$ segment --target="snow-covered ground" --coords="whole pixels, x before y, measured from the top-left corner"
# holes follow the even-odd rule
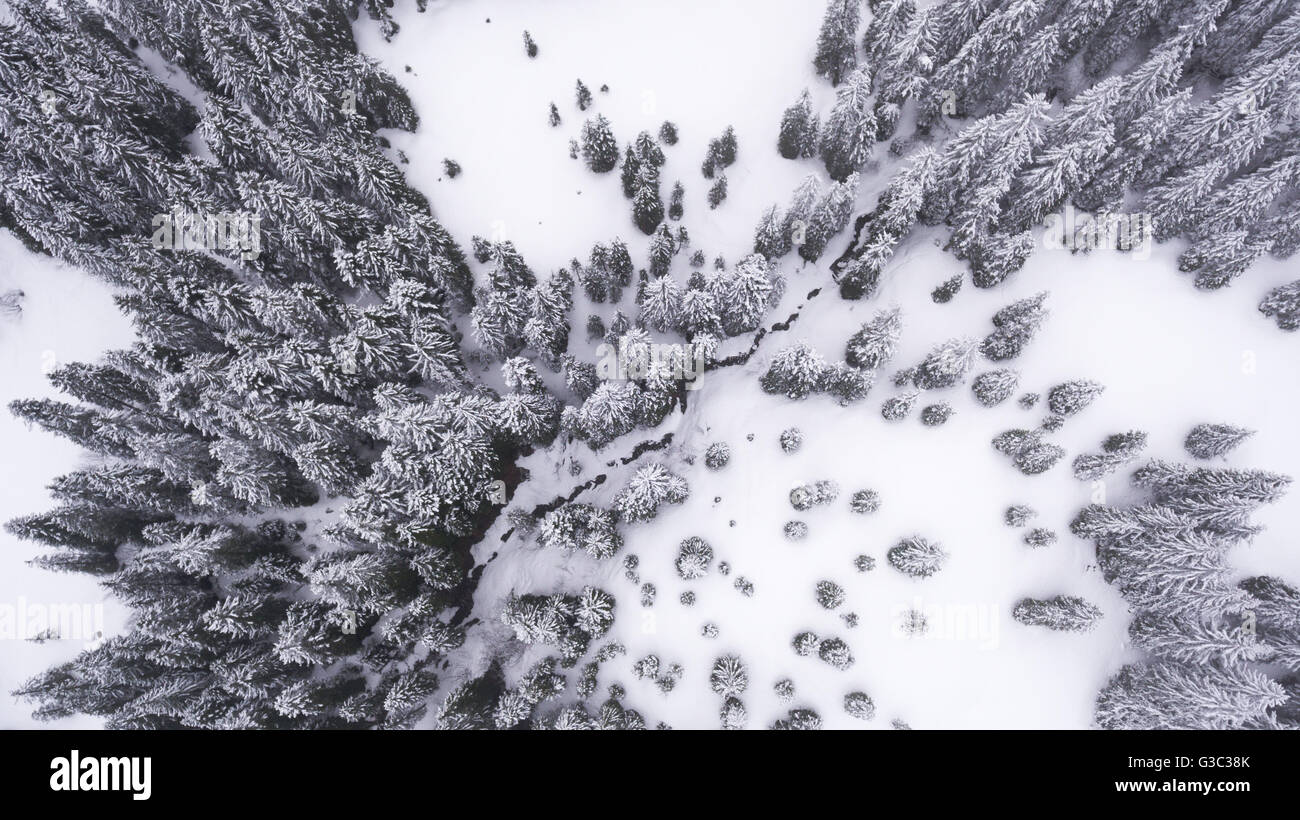
[[[594,456],[578,448],[540,453],[525,462],[535,478],[520,489],[514,503],[527,510],[602,472],[610,479],[577,500],[608,505],[632,468],[604,466],[643,440],[674,433],[671,450],[650,454],[690,481],[692,498],[649,524],[627,527],[621,556],[604,563],[499,541],[505,522],[489,533],[476,554],[489,563],[475,601],[482,626],[463,654],[482,665],[488,649],[505,647],[508,630],[492,622],[506,594],[601,586],[617,596],[619,616],[612,634],[629,652],[601,668],[601,686],[622,682],[631,706],[680,727],[715,727],[720,699],[708,691],[708,669],[719,654],[738,654],[750,668],[749,725],[768,725],[791,707],[813,706],[831,727],[857,725],[841,708],[844,693],[862,689],[876,701],[878,728],[897,718],[915,727],[1087,727],[1096,691],[1125,659],[1125,605],[1091,566],[1091,547],[1068,534],[1068,523],[1098,489],[1071,476],[1068,459],[1099,448],[1104,435],[1136,428],[1151,434],[1147,455],[1180,459],[1183,435],[1198,421],[1227,421],[1261,430],[1234,454],[1233,463],[1300,474],[1300,440],[1292,433],[1300,383],[1294,364],[1296,342],[1254,311],[1261,294],[1288,279],[1281,263],[1265,261],[1226,292],[1200,294],[1175,270],[1176,247],[1157,248],[1150,258],[1042,250],[1010,282],[990,292],[968,287],[946,306],[931,303],[929,291],[962,267],[934,245],[935,234],[910,237],[873,300],[840,301],[825,269],[844,239],[816,267],[785,259],[788,293],[771,320],[802,313],[790,331],[771,334],[750,364],[709,373],[685,415],[675,413],[659,430],[630,434]],[[641,265],[646,252],[615,174],[593,175],[566,152],[586,116],[605,115],[622,143],[668,119],[678,124],[682,142],[665,150],[664,191],[681,178],[692,244],[673,270],[684,281],[689,251],[736,260],[748,252],[760,213],[821,165],[782,160],[774,149],[781,112],[807,85],[824,115],[834,94],[810,69],[821,9],[804,2],[662,2],[646,4],[453,0],[399,13],[402,32],[389,44],[361,26],[361,43],[404,81],[423,120],[419,133],[393,135],[415,184],[431,196],[440,219],[463,241],[473,234],[510,239],[540,273],[586,256],[593,242],[622,236]],[[880,402],[895,391],[883,378],[865,402],[843,409],[824,396],[799,403],[763,394],[756,383],[768,357],[785,344],[806,339],[829,359],[841,359],[846,338],[882,306],[901,305],[906,327],[895,366],[914,364],[936,343],[957,335],[983,336],[998,307],[1047,289],[1052,317],[1018,360],[1022,391],[1043,392],[1067,378],[1092,378],[1108,386],[1102,398],[1053,437],[1070,456],[1041,477],[1024,477],[988,445],[1005,428],[1037,426],[1045,409],[979,408],[964,386],[921,398],[952,401],[958,414],[941,429],[881,420]],[[1259,514],[1268,531],[1234,557],[1243,571],[1267,571],[1300,581],[1300,558],[1288,546],[1300,529],[1300,493]],[[1009,617],[1017,599],[1081,594],[1107,613],[1094,632],[1073,636],[1022,626]],[[725,204],[710,212],[699,167],[709,140],[733,124],[741,147]],[[914,582],[884,561],[886,549],[911,533],[940,541],[953,557],[936,577]],[[673,570],[677,544],[701,535],[732,568],[730,576],[683,583]],[[794,653],[789,641],[803,629],[847,640],[857,662],[846,672]],[[1062,540],[1033,551],[1000,518],[1012,503],[1029,503]],[[649,653],[686,668],[685,676],[667,696],[630,674],[633,661]],[[829,506],[797,514],[786,500],[792,487],[822,478],[838,481],[842,496]],[[637,584],[623,578],[622,556],[638,555],[640,580],[657,586],[656,604],[642,609]],[[883,508],[869,517],[849,513],[847,495],[861,487],[880,490]],[[907,639],[896,630],[900,612],[913,607],[930,616],[930,635]],[[842,584],[848,600],[832,613],[818,607],[812,592],[822,578]],[[702,451],[714,440],[731,444],[732,464],[717,474],[703,468]],[[786,456],[776,440],[791,425],[804,429],[804,448]],[[581,330],[586,311],[580,299],[570,351],[593,358]],[[867,208],[890,171],[866,173],[860,203]],[[782,537],[782,524],[796,517],[809,523],[809,538],[795,543]],[[1128,494],[1127,469],[1108,478],[1104,491],[1112,502]],[[578,77],[593,90],[595,106],[581,114],[573,101]],[[796,684],[792,702],[780,703],[771,686],[786,677]],[[859,553],[876,558],[876,569],[859,575],[852,562]],[[586,470],[573,479],[560,466],[578,453]],[[525,28],[541,47],[534,61],[523,53]],[[441,173],[448,156],[465,169],[454,181]],[[551,100],[565,120],[557,129],[546,124]],[[753,598],[732,588],[740,575],[754,584]],[[692,608],[677,602],[686,588],[698,595]],[[719,628],[716,640],[701,636],[709,621]],[[847,611],[861,619],[850,629],[839,617]],[[521,661],[547,653],[535,647]]]
[[[0,234],[0,292],[17,289],[25,293],[21,318],[0,318],[0,405],[6,406],[15,399],[53,396],[57,394],[44,375],[57,364],[94,359],[108,349],[129,344],[133,336],[128,320],[117,311],[108,288],[83,273],[28,251],[8,232]],[[55,477],[79,466],[85,454],[72,443],[38,429],[29,429],[6,410],[0,414],[0,518],[5,521],[52,507],[46,485]],[[104,632],[111,635],[122,627],[124,612],[89,576],[51,573],[25,564],[42,550],[35,544],[19,541],[0,529],[0,616],[15,619],[6,636],[18,629],[18,610],[40,607],[92,607],[91,613],[102,612]],[[83,639],[51,640],[38,644],[16,636],[0,640],[0,729],[31,726],[30,705],[15,700],[9,693],[32,675],[75,655],[87,645]],[[47,725],[68,728],[87,728],[99,725],[100,720],[80,715]]]

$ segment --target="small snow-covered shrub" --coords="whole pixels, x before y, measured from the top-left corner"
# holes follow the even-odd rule
[[[657,590],[654,584],[648,582],[643,584],[640,589],[640,602],[642,607],[651,607],[655,602],[657,594]]]
[[[792,540],[801,540],[807,536],[809,530],[808,526],[805,522],[796,520],[788,521],[784,526],[783,531],[786,538]]]
[[[719,629],[716,624],[710,622],[704,624],[701,629],[701,633],[703,637],[711,639],[717,638],[719,633]]]
[[[1026,545],[1035,548],[1049,547],[1057,541],[1057,536],[1055,532],[1049,529],[1039,527],[1033,529],[1026,533],[1023,540]]]
[[[693,536],[681,541],[675,564],[679,576],[685,580],[690,580],[703,577],[708,573],[709,566],[714,556],[711,546],[701,538]]]
[[[954,413],[953,409],[947,402],[926,406],[922,411],[920,417],[922,424],[926,426],[939,426],[944,424]]]
[[[810,655],[817,650],[819,642],[818,636],[811,632],[805,631],[797,634],[792,641],[792,645],[796,654],[800,656],[806,656]]]
[[[1013,610],[1013,618],[1026,625],[1042,626],[1059,631],[1081,632],[1093,629],[1104,614],[1099,608],[1079,596],[1062,596],[1041,600],[1026,598],[1017,603]]]
[[[747,597],[753,597],[755,590],[753,583],[743,576],[738,576],[733,583],[733,587],[743,595]]]
[[[1147,434],[1138,430],[1110,435],[1103,441],[1102,452],[1081,454],[1075,458],[1072,467],[1075,477],[1085,481],[1097,480],[1113,472],[1137,457],[1146,446]]]
[[[1008,507],[1004,514],[1004,521],[1008,526],[1015,527],[1021,527],[1037,515],[1036,511],[1032,508],[1026,505],[1013,505]]]
[[[848,668],[855,662],[846,642],[836,636],[821,641],[818,647],[818,655],[822,661],[839,670],[844,670]]]
[[[1036,475],[1046,471],[1056,464],[1066,454],[1064,449],[1054,444],[1043,442],[1038,442],[1027,447],[1017,453],[1013,459],[1014,464],[1024,475]]]
[[[984,407],[992,407],[1001,403],[1010,397],[1018,385],[1019,375],[1015,370],[1005,369],[1000,369],[979,374],[972,382],[972,391],[977,402]]]
[[[832,581],[822,580],[815,585],[815,596],[818,603],[824,608],[829,610],[837,607],[842,604],[845,598],[844,588]]]
[[[655,654],[650,654],[633,663],[633,674],[638,679],[654,678],[658,676],[660,665],[660,659]]]
[[[788,454],[793,453],[799,450],[803,442],[803,435],[799,428],[792,427],[783,431],[780,435],[779,442],[783,451]]]
[[[791,709],[788,714],[788,718],[775,721],[770,728],[774,730],[822,730],[823,723],[821,717],[814,710],[806,708]]]
[[[1253,430],[1225,424],[1202,423],[1192,428],[1185,439],[1184,447],[1191,456],[1198,459],[1210,459],[1223,456],[1254,434]]]
[[[977,352],[977,344],[975,340],[967,338],[960,338],[946,341],[934,349],[916,368],[911,382],[920,390],[940,389],[952,386],[961,381],[975,363]]]
[[[844,695],[844,708],[847,714],[861,720],[869,720],[874,717],[876,709],[872,700],[867,694],[860,691],[855,691]]]
[[[905,418],[911,411],[920,393],[912,391],[897,396],[888,398],[882,403],[881,416],[888,421],[899,421]]]
[[[721,727],[725,730],[737,730],[744,729],[748,721],[748,714],[742,701],[735,697],[729,697],[725,700],[720,712]]]
[[[937,304],[945,304],[951,301],[954,296],[960,291],[964,282],[964,275],[959,273],[946,280],[934,289],[931,294],[932,300]]]
[[[1096,382],[1085,380],[1077,380],[1061,384],[1051,389],[1048,398],[1049,409],[1055,414],[1068,417],[1077,413],[1086,407],[1105,390],[1104,386]]]
[[[1041,399],[1041,394],[1033,392],[1028,392],[1020,396],[1017,403],[1023,409],[1031,409],[1036,406]]]
[[[839,487],[836,482],[829,480],[820,480],[811,485],[802,485],[791,491],[789,495],[791,504],[797,511],[806,511],[816,506],[832,503],[839,496]]]
[[[780,702],[789,702],[795,697],[795,685],[791,679],[786,678],[778,681],[774,684],[774,692]]]
[[[660,505],[664,503],[677,504],[684,502],[690,493],[686,480],[670,472],[660,464],[652,463],[643,466],[637,470],[624,488],[614,499],[614,507],[622,519],[630,523],[651,520],[658,514]]]
[[[732,697],[740,695],[746,690],[749,681],[746,667],[740,659],[733,655],[726,655],[716,659],[710,674],[710,686],[713,691],[725,697]]]
[[[844,622],[847,628],[855,628],[859,622],[859,616],[853,612],[848,612],[846,613],[842,613],[840,617]]]
[[[927,616],[921,611],[916,609],[910,609],[901,614],[899,626],[900,632],[907,637],[918,637],[923,635],[928,631],[929,625]]]
[[[729,445],[724,442],[716,442],[708,446],[705,455],[705,464],[708,469],[716,471],[722,469],[728,464],[731,453]]]
[[[871,571],[875,568],[876,562],[873,557],[866,555],[858,555],[854,560],[854,566],[857,571],[863,573]]]
[[[887,559],[894,568],[907,575],[916,578],[929,577],[937,572],[948,558],[948,554],[937,544],[918,536],[913,536],[902,540],[887,552]]]
[[[880,500],[879,495],[875,490],[869,489],[865,489],[854,492],[850,499],[850,510],[855,513],[860,514],[867,514],[876,512],[880,506]]]
[[[615,515],[608,510],[585,504],[567,504],[544,515],[538,530],[538,541],[542,546],[559,548],[567,551],[582,550],[597,559],[609,558],[621,548],[623,541],[616,528]]]
[[[680,594],[679,601],[683,606],[693,606],[696,601],[696,593],[692,591],[687,591]]]

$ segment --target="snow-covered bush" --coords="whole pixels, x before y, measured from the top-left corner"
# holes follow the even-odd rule
[[[1023,540],[1026,545],[1035,548],[1040,548],[1050,546],[1056,542],[1058,538],[1055,532],[1049,529],[1039,527],[1032,529],[1026,533]]]
[[[749,680],[745,665],[739,658],[733,655],[726,655],[716,659],[711,670],[709,680],[711,689],[724,697],[734,697],[740,695],[747,689]]]
[[[845,598],[845,591],[841,586],[832,581],[822,580],[815,585],[815,597],[819,605],[828,610],[834,609],[842,604]]]
[[[613,556],[622,546],[622,536],[617,532],[614,514],[599,507],[582,504],[566,504],[544,516],[538,529],[538,542],[545,547],[554,547],[569,551],[582,549],[594,558],[603,559]]]
[[[831,637],[822,640],[818,646],[818,656],[822,661],[839,670],[844,670],[853,665],[854,659],[846,642],[837,637]]]
[[[913,375],[913,384],[919,389],[925,390],[945,388],[956,384],[962,380],[974,365],[977,353],[977,344],[975,340],[967,338],[958,338],[946,341],[934,349],[917,367]]]
[[[1033,508],[1026,505],[1013,505],[1008,507],[1004,514],[1004,521],[1008,526],[1015,527],[1021,527],[1038,514]]]
[[[661,503],[679,504],[685,501],[690,491],[686,480],[670,472],[660,464],[652,463],[643,466],[636,471],[625,487],[614,499],[614,508],[622,520],[631,523],[651,520],[658,514]]]
[[[891,397],[881,404],[881,417],[888,421],[900,421],[908,415],[914,406],[919,395],[917,391],[910,391],[900,395]]]
[[[872,700],[865,692],[855,691],[844,695],[844,708],[847,714],[859,720],[871,720],[875,715],[876,709]]]
[[[806,511],[816,506],[828,504],[834,501],[839,495],[839,487],[836,482],[829,480],[820,480],[811,485],[802,485],[792,490],[789,495],[790,502],[794,509],[801,511]]]
[[[1184,446],[1187,452],[1195,458],[1206,460],[1224,456],[1256,432],[1252,430],[1227,424],[1202,423],[1194,426],[1185,439]]]
[[[790,540],[801,540],[807,536],[809,531],[808,525],[804,521],[793,520],[787,522],[783,528],[783,532],[786,538]]]
[[[863,489],[854,492],[850,499],[850,510],[855,513],[860,514],[867,514],[876,512],[880,506],[880,499],[879,495],[875,490],[869,489]]]
[[[944,424],[954,413],[953,408],[948,403],[937,403],[939,404],[929,405],[923,408],[920,417],[922,424],[926,426],[939,426]]]
[[[1077,413],[1086,407],[1105,390],[1104,386],[1095,382],[1084,380],[1077,380],[1064,383],[1052,388],[1048,397],[1048,401],[1051,412],[1061,416],[1068,417]]]
[[[994,407],[1009,398],[1017,388],[1019,380],[1019,375],[1017,371],[1008,369],[1000,369],[978,374],[972,382],[972,391],[978,403],[985,407]]]
[[[1076,632],[1087,631],[1093,629],[1104,614],[1099,608],[1080,597],[1059,595],[1045,600],[1026,598],[1018,602],[1013,609],[1013,618],[1026,625],[1043,626],[1054,630]]]
[[[796,654],[800,656],[806,656],[810,655],[818,649],[819,644],[819,640],[818,636],[811,632],[806,631],[796,634],[792,641],[792,645]]]
[[[780,435],[779,442],[782,450],[788,454],[798,451],[802,445],[803,441],[803,435],[800,429],[796,427],[786,428]]]
[[[704,539],[693,536],[682,541],[679,548],[675,564],[678,575],[685,580],[690,580],[703,577],[707,574],[714,555],[711,547]]]
[[[709,445],[705,454],[705,463],[707,468],[715,471],[723,469],[729,461],[731,453],[729,445],[724,442],[716,442]]]
[[[947,560],[948,555],[939,545],[919,536],[912,536],[902,540],[887,552],[887,559],[894,568],[907,575],[917,578],[929,577],[938,571]]]
[[[896,351],[901,334],[902,327],[901,312],[898,308],[892,308],[878,313],[849,339],[846,345],[845,360],[850,366],[871,370],[877,369],[888,363]]]

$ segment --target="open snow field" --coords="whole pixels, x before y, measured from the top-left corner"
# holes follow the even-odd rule
[[[1022,272],[994,291],[967,288],[946,306],[932,303],[929,291],[964,266],[915,232],[895,258],[877,296],[856,304],[839,299],[826,267],[845,245],[842,234],[816,267],[786,256],[787,294],[768,324],[800,311],[790,331],[770,334],[749,364],[710,372],[689,405],[655,430],[631,433],[593,456],[580,445],[539,453],[524,462],[534,479],[519,488],[513,504],[528,510],[603,472],[609,480],[576,500],[608,505],[633,468],[604,466],[642,441],[674,433],[670,450],[643,455],[688,478],[692,498],[647,524],[626,527],[624,551],[603,563],[499,539],[510,525],[500,521],[476,551],[488,565],[476,597],[477,628],[462,654],[479,667],[510,642],[496,616],[507,594],[601,586],[619,598],[614,633],[628,653],[602,667],[600,684],[623,683],[628,705],[678,727],[715,727],[721,699],[708,691],[708,669],[718,655],[736,653],[748,664],[750,726],[765,726],[798,705],[816,708],[830,728],[856,724],[840,705],[846,692],[864,690],[877,702],[873,727],[901,720],[914,727],[1088,727],[1097,690],[1126,658],[1126,605],[1092,567],[1092,546],[1068,534],[1068,522],[1100,490],[1071,476],[1068,462],[1112,433],[1138,428],[1151,434],[1146,456],[1180,459],[1185,432],[1198,421],[1228,422],[1262,430],[1232,455],[1233,464],[1299,473],[1300,437],[1292,435],[1300,381],[1294,362],[1297,342],[1254,311],[1261,294],[1290,278],[1284,264],[1266,259],[1226,292],[1200,293],[1176,270],[1176,247],[1157,247],[1150,258],[1040,250]],[[415,185],[431,196],[438,216],[463,243],[472,234],[511,239],[539,273],[585,257],[593,242],[621,236],[644,265],[646,240],[634,226],[616,174],[595,175],[567,155],[585,117],[604,113],[622,144],[669,118],[679,126],[681,142],[665,149],[664,188],[683,180],[691,245],[675,262],[674,273],[684,283],[690,251],[736,260],[750,252],[753,229],[765,207],[785,202],[804,175],[823,172],[818,160],[786,161],[774,150],[781,113],[806,85],[824,116],[834,93],[810,68],[819,19],[804,2],[536,3],[462,0],[399,13],[402,30],[390,44],[362,25],[361,45],[404,81],[423,120],[418,133],[390,135]],[[800,403],[763,394],[757,383],[769,357],[787,343],[806,339],[830,360],[839,359],[848,336],[883,306],[902,306],[905,326],[900,351],[884,374],[919,361],[935,344],[956,335],[984,336],[998,307],[1042,290],[1050,290],[1051,319],[1014,366],[1022,372],[1020,392],[1042,392],[1067,379],[1089,378],[1108,386],[1102,397],[1052,438],[1070,454],[1044,476],[1024,477],[988,444],[1003,429],[1037,426],[1046,410],[977,406],[965,386],[923,395],[909,419],[890,424],[879,417],[880,401],[898,392],[882,377],[864,402],[843,409],[823,395]],[[1300,581],[1300,559],[1292,545],[1300,525],[1300,495],[1294,494],[1258,514],[1269,530],[1233,557],[1243,571],[1269,572]],[[1103,624],[1090,634],[1063,634],[1019,625],[1009,615],[1017,599],[1078,594],[1104,608]],[[709,140],[733,124],[740,144],[725,203],[710,212],[699,167]],[[885,550],[911,533],[940,541],[953,557],[935,577],[908,579],[885,563]],[[704,537],[732,573],[684,583],[672,569],[678,543],[689,535]],[[848,641],[856,661],[846,672],[794,653],[789,641],[803,630]],[[1033,550],[1001,518],[1006,506],[1029,503],[1061,541]],[[837,480],[841,498],[831,505],[796,514],[787,501],[791,488],[820,479]],[[632,662],[650,653],[687,671],[667,695],[631,674]],[[924,428],[916,418],[921,405],[949,400],[958,413],[942,428]],[[812,591],[822,578],[842,584],[848,599],[834,612],[819,608]],[[847,497],[861,487],[881,491],[883,506],[872,516],[849,513]],[[881,146],[886,168],[865,174],[857,213],[869,208],[892,168]],[[715,440],[731,444],[732,463],[717,474],[703,468],[703,450]],[[925,637],[905,638],[896,626],[907,609],[921,609],[932,625]],[[803,427],[804,448],[786,456],[776,440],[788,426]],[[1104,500],[1123,501],[1130,467],[1107,478]],[[584,347],[585,298],[579,294],[570,351]],[[573,100],[578,77],[592,89],[596,104],[583,114]],[[811,534],[797,543],[781,536],[785,521],[806,520]],[[782,704],[771,687],[785,677],[794,682],[795,698]],[[638,583],[623,578],[622,555],[639,557]],[[525,57],[521,37],[527,28],[541,48],[535,61]],[[852,565],[859,553],[876,558],[876,569],[860,575]],[[657,587],[654,606],[641,608],[639,584]],[[454,181],[441,174],[447,156],[465,169]],[[546,124],[552,100],[564,119],[557,129]],[[575,479],[563,468],[572,456],[586,465]],[[752,598],[732,588],[738,576],[753,583]],[[677,602],[687,588],[698,595],[693,607]],[[723,355],[743,350],[748,340],[731,340]],[[705,623],[718,625],[716,639],[700,635]],[[852,629],[839,617],[848,611],[860,617]]]

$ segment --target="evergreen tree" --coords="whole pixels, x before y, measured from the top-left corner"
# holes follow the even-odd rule
[[[1032,626],[1042,626],[1058,631],[1081,632],[1093,629],[1103,614],[1099,608],[1079,597],[1059,595],[1052,598],[1043,600],[1028,598],[1023,599],[1016,604],[1013,610],[1013,617],[1021,623]]]
[[[617,141],[608,122],[603,115],[597,115],[595,119],[585,121],[582,130],[582,156],[588,168],[597,173],[605,173],[613,169],[618,163]]]
[[[827,366],[823,359],[806,341],[784,348],[773,359],[768,369],[759,382],[765,392],[784,395],[790,399],[800,400],[824,388]]]
[[[1041,292],[1035,296],[1015,302],[997,311],[992,320],[996,329],[983,340],[980,347],[981,353],[991,361],[1003,361],[1018,356],[1037,331],[1048,314],[1044,304],[1048,292]]]
[[[961,381],[974,365],[977,344],[972,338],[948,340],[934,349],[916,368],[912,381],[917,388],[924,390],[949,387]]]
[[[879,312],[850,338],[846,345],[845,360],[851,366],[871,370],[879,369],[891,360],[901,337],[902,324],[900,311],[897,307]]]
[[[827,78],[833,85],[837,85],[852,72],[857,65],[856,41],[861,9],[860,0],[829,0],[818,39],[814,66],[818,75]]]
[[[1188,434],[1184,442],[1184,446],[1188,453],[1195,458],[1206,460],[1224,456],[1256,432],[1255,431],[1226,424],[1203,423],[1195,426]]]
[[[820,128],[819,118],[813,109],[809,91],[805,88],[799,99],[786,110],[782,119],[778,139],[778,150],[781,156],[787,159],[809,158],[816,155]]]
[[[891,566],[906,575],[916,578],[930,577],[941,568],[948,558],[947,553],[937,544],[918,536],[913,536],[902,540],[887,552],[887,558]]]
[[[838,181],[844,181],[853,173],[862,169],[871,154],[877,129],[871,98],[871,81],[867,71],[860,69],[848,76],[846,83],[837,93],[836,102],[822,130],[820,152],[829,176]]]

